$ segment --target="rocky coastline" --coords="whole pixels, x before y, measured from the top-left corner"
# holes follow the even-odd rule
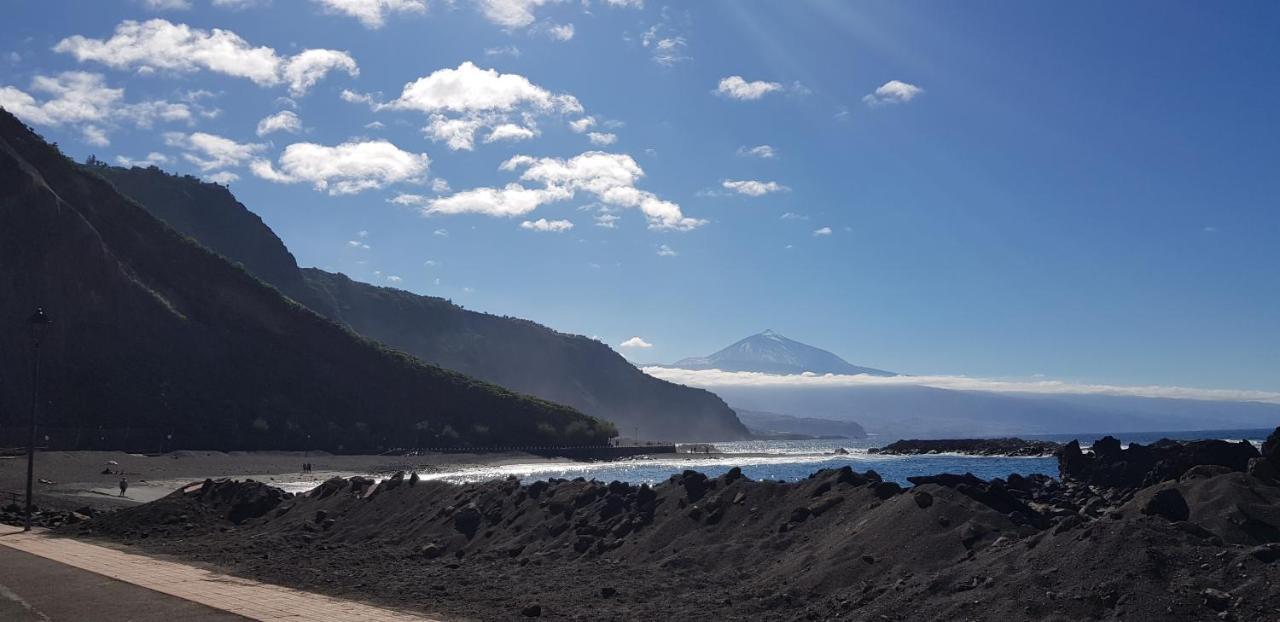
[[[261,483],[229,480],[198,482],[156,502],[80,520],[58,530],[68,536],[100,538],[206,563],[255,578],[462,619],[628,620],[660,617],[771,620],[1022,620],[1273,620],[1280,616],[1280,433],[1277,429],[1260,452],[1250,444],[1213,441],[1128,446],[1100,439],[1090,454],[1069,443],[1060,454],[1061,478],[1009,476],[985,481],[969,474],[914,477],[909,488],[846,468],[823,470],[800,482],[750,481],[735,470],[714,479],[689,470],[655,486],[562,479],[524,484],[512,479],[462,485],[422,481],[400,474],[380,483],[366,478],[331,479],[310,493],[293,496]]]
[[[871,448],[868,453],[890,455],[923,455],[943,453],[953,453],[983,456],[1053,456],[1064,446],[1051,441],[1027,440],[1019,438],[996,438],[994,439],[922,439],[900,440],[880,448]]]

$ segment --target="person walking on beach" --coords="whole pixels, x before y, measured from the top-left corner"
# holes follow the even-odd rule
[[[120,496],[124,497],[128,487],[128,481],[126,477],[122,477],[119,482]]]

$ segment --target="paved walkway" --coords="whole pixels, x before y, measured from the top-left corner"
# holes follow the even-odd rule
[[[0,524],[0,596],[0,618],[21,620],[60,622],[64,620],[154,620],[215,621],[243,619],[298,622],[314,621],[339,622],[423,622],[429,618],[207,571],[192,566],[129,553],[68,538],[47,537],[40,529],[25,534],[18,528]],[[131,601],[132,615],[119,618],[112,609]],[[150,590],[154,596],[135,588]]]

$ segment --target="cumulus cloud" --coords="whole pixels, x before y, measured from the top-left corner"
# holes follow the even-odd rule
[[[322,6],[327,12],[345,15],[359,20],[366,28],[377,29],[385,25],[387,16],[393,13],[425,13],[427,7],[425,0],[312,0]]]
[[[239,180],[240,176],[238,174],[228,171],[222,171],[205,176],[206,181],[219,184],[226,185]]]
[[[658,247],[657,254],[658,256],[669,257],[677,256],[678,252],[673,249],[667,244],[663,244]]]
[[[288,146],[280,157],[278,168],[266,159],[255,160],[251,166],[252,172],[260,178],[279,183],[309,182],[318,191],[326,191],[331,195],[353,194],[372,189],[380,189],[392,184],[405,182],[416,183],[424,181],[431,159],[425,154],[416,154],[402,150],[386,140],[368,141],[352,141],[333,146],[328,146],[311,143],[296,143]]]
[[[826,236],[830,236],[832,233],[832,228],[825,226],[812,231],[812,235],[816,237]]]
[[[507,123],[496,126],[492,129],[483,142],[490,143],[498,141],[518,141],[531,139],[539,134],[535,129],[512,123]]]
[[[576,133],[583,133],[596,125],[597,121],[593,116],[588,116],[573,121],[569,123],[569,126],[572,131]]]
[[[652,348],[653,344],[649,343],[639,336],[634,336],[626,340],[619,344],[620,347],[627,348],[636,348],[645,349]]]
[[[256,134],[261,137],[274,132],[299,133],[302,129],[301,121],[297,114],[291,111],[281,111],[268,116],[260,120],[256,128]]]
[[[293,95],[302,95],[330,72],[342,71],[354,77],[360,73],[356,62],[347,52],[323,49],[307,49],[292,57],[280,56],[274,49],[265,46],[255,47],[233,32],[216,28],[208,31],[159,19],[142,22],[127,20],[119,24],[110,39],[93,39],[78,35],[62,39],[53,49],[73,56],[80,62],[93,61],[118,69],[134,68],[141,72],[165,71],[188,73],[204,70],[247,79],[261,86],[269,87],[287,85]]]
[[[877,88],[874,92],[863,97],[862,101],[869,106],[876,106],[909,102],[925,91],[920,87],[897,80],[891,80]]]
[[[157,122],[192,122],[194,118],[191,108],[186,104],[155,100],[132,103],[124,102],[124,89],[108,87],[102,75],[84,72],[73,71],[51,76],[35,76],[28,90],[46,97],[42,101],[32,94],[12,86],[0,86],[0,106],[27,122],[36,125],[55,127],[69,125],[80,130],[86,142],[100,146],[108,144],[107,132],[121,123],[128,123],[143,128],[150,127]]]
[[[776,82],[756,81],[747,81],[740,76],[735,75],[721,79],[715,92],[722,96],[739,100],[757,100],[768,94],[782,89],[782,85]]]
[[[565,220],[553,220],[549,221],[544,218],[541,218],[535,221],[524,221],[519,225],[523,229],[544,232],[548,232],[561,233],[572,229],[574,225],[571,221]]]
[[[780,219],[785,220],[809,220],[808,216],[803,214],[791,212],[786,212],[780,216]]]
[[[144,168],[163,164],[167,164],[171,159],[167,156],[158,152],[149,152],[145,158],[137,159],[133,159],[122,155],[116,157],[116,161],[120,166],[128,168],[136,167],[140,167]]]
[[[753,372],[729,372],[718,370],[688,370],[660,367],[646,367],[644,371],[656,377],[681,384],[712,389],[723,386],[826,387],[891,386],[924,386],[944,389],[1012,393],[1055,394],[1094,394],[1156,398],[1262,402],[1280,404],[1280,393],[1263,391],[1206,389],[1170,386],[1129,386],[1073,383],[1044,379],[1022,380],[991,379],[962,376],[888,376],[813,374],[778,375]]]
[[[741,146],[737,151],[737,155],[745,157],[755,157],[765,159],[771,159],[776,157],[776,153],[773,147],[769,145],[761,145],[752,147]]]
[[[166,145],[184,150],[183,158],[206,172],[238,166],[251,159],[256,153],[265,149],[265,145],[254,143],[239,143],[231,139],[203,132],[196,132],[189,134],[178,132],[169,132],[164,135]]]
[[[521,127],[533,133],[532,122],[535,117],[556,114],[581,114],[584,108],[573,95],[554,93],[517,74],[504,74],[492,69],[482,69],[467,60],[455,68],[440,69],[405,85],[399,98],[387,103],[378,102],[372,95],[343,91],[342,98],[347,101],[365,103],[375,110],[410,110],[429,114],[429,123],[423,130],[432,140],[444,142],[453,150],[470,150],[474,148],[476,132],[487,127],[492,131],[502,126]],[[499,133],[497,140],[514,136],[508,129]]]
[[[757,197],[772,193],[788,191],[789,187],[770,181],[765,182],[756,180],[723,180],[722,187],[729,191],[748,196]]]
[[[616,142],[617,138],[617,135],[613,133],[601,132],[590,132],[587,136],[592,144],[599,145],[610,145]]]
[[[423,210],[426,215],[476,213],[504,217],[513,217],[528,214],[544,204],[572,199],[579,192],[588,193],[605,205],[617,208],[635,208],[645,215],[651,229],[689,230],[705,224],[704,220],[685,217],[679,205],[635,187],[644,172],[629,155],[590,151],[568,159],[554,158],[536,158],[525,155],[518,155],[504,162],[500,168],[506,171],[524,170],[519,180],[542,187],[527,187],[521,183],[511,183],[501,188],[481,187],[429,200]]]

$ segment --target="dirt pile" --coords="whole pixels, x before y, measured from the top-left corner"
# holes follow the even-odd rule
[[[1142,488],[1103,487],[1072,479],[1014,476],[986,481],[967,474],[913,478],[909,490],[883,480],[873,471],[823,470],[800,482],[751,481],[735,469],[715,479],[689,470],[653,487],[577,480],[554,480],[524,485],[513,479],[462,485],[421,481],[401,473],[380,483],[366,478],[332,479],[306,495],[285,496],[257,483],[205,482],[155,502],[64,528],[67,533],[103,536],[211,563],[254,577],[308,589],[465,618],[494,619],[546,618],[592,620],[654,619],[1059,620],[1275,620],[1280,614],[1280,487],[1229,466],[1196,466],[1167,481]]]

